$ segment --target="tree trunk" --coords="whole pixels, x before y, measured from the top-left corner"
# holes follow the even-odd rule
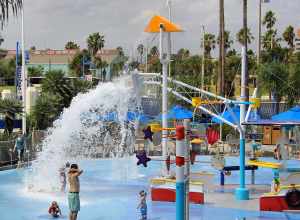
[[[246,53],[246,71],[245,78],[246,94],[245,101],[248,101],[249,99],[249,81],[248,64],[248,58],[247,51],[248,53],[248,48],[247,35],[248,37],[247,30],[247,0],[243,0],[243,19],[244,37],[244,42]]]
[[[218,79],[218,83],[217,92],[220,96],[224,96],[224,71],[225,61],[224,34],[224,28],[225,24],[224,17],[224,0],[220,0],[219,3],[219,14],[220,18],[219,29],[219,36],[220,40],[219,45],[219,62]]]

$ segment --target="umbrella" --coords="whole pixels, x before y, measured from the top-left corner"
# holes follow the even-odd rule
[[[193,112],[192,112],[185,108],[181,106],[177,105],[175,106],[170,110],[169,111],[167,115],[167,119],[174,119],[178,120],[189,119],[193,117]],[[158,117],[160,121],[162,118],[162,114],[161,114]]]
[[[292,108],[285,112],[283,112],[273,116],[272,117],[271,119],[274,121],[289,121],[293,122],[294,121],[299,123],[300,121],[300,106],[296,106]]]
[[[148,123],[150,120],[150,118],[144,114],[135,112],[128,112],[127,115],[127,120],[130,121],[134,121],[138,120],[140,122],[144,124]]]
[[[232,116],[231,112],[228,110],[227,110],[220,116],[222,117],[226,120],[234,124],[236,124],[237,123]],[[241,107],[237,106],[233,108],[232,109],[232,110],[237,120],[239,124],[240,122],[240,108]],[[256,120],[260,119],[259,115],[255,115],[257,114],[254,112],[250,112],[250,115],[248,121],[253,121],[253,119],[257,119]],[[223,122],[217,118],[215,117],[213,117],[212,120],[212,122],[220,124],[223,124]]]

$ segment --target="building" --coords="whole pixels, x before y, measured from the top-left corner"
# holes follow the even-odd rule
[[[295,41],[295,48],[296,52],[300,52],[300,27],[297,31]]]
[[[31,50],[29,53],[29,60],[27,66],[28,67],[39,67],[39,66],[43,67],[44,71],[45,72],[46,72],[50,70],[61,70],[65,72],[65,73],[69,73],[69,65],[72,60],[76,54],[80,51],[78,50],[57,50],[48,49],[44,50]],[[98,51],[97,56],[102,58],[101,59],[109,64],[118,56],[118,51],[115,49],[103,49],[100,51]],[[6,59],[15,58],[16,54],[16,50],[8,50],[6,55],[5,57]]]

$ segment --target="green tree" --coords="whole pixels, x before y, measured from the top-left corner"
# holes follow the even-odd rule
[[[280,43],[281,39],[279,38],[277,38],[277,30],[275,29],[274,28],[275,25],[277,20],[275,16],[275,13],[271,11],[268,11],[265,15],[263,19],[263,25],[265,25],[267,30],[263,37],[263,48],[267,50],[272,50],[273,48],[280,47]]]
[[[0,3],[0,21],[3,28],[3,24],[4,26],[5,22],[7,22],[9,17],[9,13],[13,12],[13,15],[18,15],[20,11],[22,8],[22,4],[23,0],[1,0]]]
[[[100,33],[98,32],[90,35],[89,36],[87,39],[87,42],[88,50],[92,58],[92,62],[94,60],[96,56],[98,51],[102,49],[104,46],[105,41],[104,39],[104,35],[100,35]]]
[[[292,26],[288,26],[285,30],[282,36],[283,36],[283,38],[287,43],[291,50],[295,49],[294,48],[294,43],[295,37],[294,28]]]
[[[276,62],[268,63],[264,64],[260,66],[259,73],[259,81],[264,83],[261,86],[271,94],[273,94],[274,97],[277,104],[275,109],[277,114],[279,111],[279,103],[282,99],[284,97],[288,94],[288,69],[285,64],[278,62],[274,61]]]
[[[242,28],[236,35],[237,41],[242,45],[244,45],[245,40],[244,39],[244,28]],[[247,43],[250,44],[251,44],[254,39],[254,38],[249,28],[247,28]]]
[[[157,58],[159,54],[158,48],[155,46],[153,46],[150,51],[150,54],[148,54],[152,57],[156,56]]]
[[[273,11],[270,11],[266,12],[266,13],[263,19],[263,25],[265,25],[267,29],[268,30],[269,30],[273,29],[274,25],[275,25],[277,20],[275,16],[275,13]]]
[[[123,48],[120,46],[115,49],[118,51],[118,55],[119,57],[123,57],[125,55],[124,52]]]
[[[0,113],[4,114],[5,129],[4,130],[5,134],[10,135],[12,132],[14,127],[14,123],[15,115],[18,113],[22,113],[22,106],[21,102],[15,99],[0,99]]]
[[[231,47],[234,42],[233,41],[230,35],[230,32],[229,31],[225,31],[224,34],[224,41],[225,55],[227,52]],[[220,44],[220,35],[217,40],[217,43]]]
[[[84,75],[85,74],[89,74],[90,70],[89,69],[89,65],[84,64],[83,60],[88,63],[91,59],[90,53],[86,50],[81,50],[83,51],[78,51],[73,58],[69,64],[69,68],[71,71],[71,75],[73,76],[80,77]]]
[[[41,66],[36,66],[38,67],[31,66],[33,67],[28,67],[27,69],[28,77],[39,77],[43,76],[44,70],[45,69]]]
[[[143,57],[144,51],[145,49],[143,44],[139,44],[137,48],[138,53],[140,57],[140,63],[144,62],[143,61]]]
[[[79,45],[72,41],[70,41],[66,43],[65,48],[67,50],[71,50],[80,49]]]
[[[289,73],[288,84],[288,88],[287,101],[290,106],[294,105],[297,101],[298,103],[300,99],[300,62],[297,64],[290,64],[289,67]]]
[[[215,49],[216,43],[215,35],[210,33],[205,33],[204,38],[204,43],[205,57],[206,57],[210,58],[211,56],[211,51]]]

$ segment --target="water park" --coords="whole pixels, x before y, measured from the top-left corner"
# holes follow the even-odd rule
[[[47,59],[52,56],[57,60],[72,56],[73,61],[64,66],[58,61],[44,68],[34,66],[43,56],[43,52],[34,50],[25,51],[23,1],[8,2],[6,7],[13,7],[16,14],[21,13],[22,23],[22,38],[15,51],[15,77],[14,88],[17,94],[12,94],[8,86],[1,90],[0,113],[0,211],[2,220],[39,220],[54,219],[117,220],[121,219],[162,220],[295,220],[300,219],[300,126],[299,88],[292,87],[300,75],[299,63],[294,64],[300,57],[298,51],[284,50],[290,63],[280,64],[280,47],[276,47],[276,34],[269,30],[272,35],[270,48],[263,50],[254,70],[262,74],[250,84],[249,75],[253,61],[247,45],[247,21],[241,34],[245,41],[239,48],[239,54],[226,55],[227,64],[233,60],[237,63],[235,80],[225,80],[223,74],[207,79],[208,71],[221,66],[221,71],[229,71],[224,56],[215,62],[207,50],[213,40],[219,42],[220,52],[225,54],[225,43],[224,16],[220,21],[220,39],[207,39],[208,35],[203,34],[202,45],[203,55],[199,57],[200,69],[193,63],[191,69],[199,75],[200,84],[194,84],[199,78],[183,71],[191,67],[182,60],[191,58],[184,50],[175,55],[171,52],[177,41],[173,40],[185,31],[185,27],[171,19],[171,1],[168,1],[169,17],[156,14],[147,17],[147,22],[140,31],[145,36],[147,48],[137,45],[138,58],[126,57],[122,49],[116,48],[117,55],[111,50],[104,50],[104,37],[96,33],[87,38],[87,50],[67,49],[63,52],[47,50]],[[69,77],[62,71],[50,69],[55,68],[62,68],[79,73]],[[275,102],[266,102],[262,97],[268,92],[275,97]],[[68,42],[66,48],[76,48],[73,42]],[[185,72],[179,76],[171,73],[176,70]],[[285,68],[290,77],[283,81]],[[261,25],[261,5],[268,2],[259,0]],[[224,1],[220,0],[220,9],[224,8]],[[268,51],[272,59],[268,64]],[[265,88],[262,83],[271,86]],[[0,18],[6,15],[3,11]],[[274,77],[280,78],[278,83]],[[0,58],[0,71],[2,66]]]

